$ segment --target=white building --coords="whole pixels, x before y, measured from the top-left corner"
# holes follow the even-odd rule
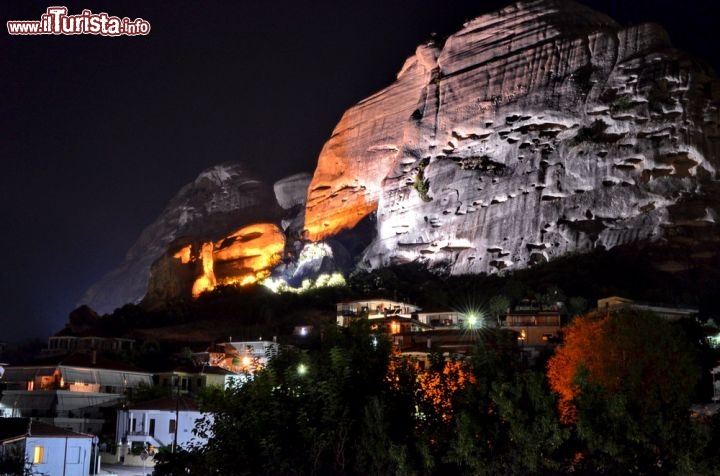
[[[93,452],[95,436],[69,431],[26,418],[5,418],[0,420],[0,453],[4,456],[14,456],[22,458],[32,465],[32,474],[75,476],[85,476],[98,473],[99,466]]]
[[[116,425],[116,443],[119,449],[116,453],[116,461],[125,464],[138,465],[138,458],[144,450],[148,451],[150,458],[145,462],[149,466],[153,466],[152,456],[158,448],[188,447],[190,445],[203,445],[208,441],[193,434],[193,430],[199,421],[206,418],[212,421],[212,415],[200,411],[195,401],[187,397],[181,396],[161,398],[129,405],[118,410]]]

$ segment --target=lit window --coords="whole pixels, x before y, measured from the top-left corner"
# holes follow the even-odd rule
[[[36,446],[34,447],[33,456],[33,464],[40,464],[44,462],[44,447],[40,446]]]

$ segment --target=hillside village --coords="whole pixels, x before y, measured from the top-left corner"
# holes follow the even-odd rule
[[[198,349],[184,348],[181,355],[168,356],[160,366],[151,360],[144,369],[120,357],[132,354],[143,343],[131,338],[72,335],[65,331],[48,338],[47,346],[33,359],[21,364],[10,362],[3,364],[0,380],[0,433],[4,448],[14,445],[24,449],[25,457],[35,470],[56,474],[57,457],[62,451],[41,439],[59,436],[85,445],[71,475],[100,474],[103,464],[154,467],[157,452],[201,447],[207,443],[207,435],[194,431],[200,420],[213,421],[213,411],[202,410],[200,395],[212,388],[224,391],[240,388],[249,382],[275,358],[283,353],[308,350],[322,344],[327,327],[316,322],[295,326],[290,334],[245,341],[229,338]],[[336,316],[327,316],[327,324],[344,330],[360,323],[369,330],[374,347],[381,340],[387,342],[396,358],[411,362],[421,370],[431,367],[438,357],[447,362],[467,362],[479,346],[493,345],[499,339],[490,335],[503,334],[515,345],[509,356],[530,368],[542,367],[563,339],[566,326],[573,320],[564,302],[541,303],[527,300],[494,315],[482,308],[459,310],[446,309],[426,310],[412,304],[389,299],[375,298],[336,302]],[[599,300],[589,315],[605,315],[625,311],[650,313],[664,320],[698,322],[698,310],[637,301],[610,295]],[[709,399],[694,407],[695,412],[712,415],[720,411],[720,369],[719,365],[713,369]],[[720,333],[711,323],[704,327],[709,345],[720,346]],[[18,433],[17,428],[31,428],[25,433]]]

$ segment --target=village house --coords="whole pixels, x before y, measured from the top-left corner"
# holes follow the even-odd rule
[[[165,447],[172,451],[176,448],[186,448],[190,445],[204,445],[208,439],[194,434],[193,430],[201,419],[212,421],[212,414],[201,412],[195,400],[186,396],[167,397],[125,405],[118,410],[116,424],[116,450],[113,454],[103,453],[103,461],[107,463],[131,465],[136,466],[143,465],[154,466],[153,456],[158,448]]]
[[[77,352],[65,356],[42,359],[28,365],[5,367],[3,382],[5,386],[0,402],[0,406],[12,416],[30,417],[55,426],[76,432],[100,434],[104,419],[104,412],[115,406],[131,392],[142,385],[152,386],[152,374],[140,370],[129,364],[109,359],[96,351],[83,353]]]
[[[129,352],[133,350],[135,340],[127,338],[113,337],[83,336],[57,335],[48,337],[48,346],[40,352],[42,356],[63,355],[78,351],[82,352],[86,352],[94,350],[100,352]]]
[[[606,313],[622,309],[628,309],[651,312],[667,320],[675,320],[685,318],[694,318],[698,316],[699,312],[698,308],[680,307],[673,307],[661,304],[641,302],[630,299],[617,296],[605,297],[597,300],[597,311],[601,313]]]
[[[236,380],[237,374],[231,371],[221,367],[208,365],[184,365],[173,368],[172,370],[161,372],[157,372],[158,385],[169,389],[169,393],[175,393],[184,395],[189,394],[195,394],[203,388],[211,386],[226,388]]]
[[[561,330],[563,326],[563,321],[561,313],[561,306],[553,306],[549,308],[539,308],[531,306],[517,306],[516,308],[508,312],[501,326],[504,329],[511,330],[517,333],[518,344],[523,347],[542,347],[559,343],[561,336]]]
[[[97,455],[96,438],[92,435],[75,432],[26,418],[0,418],[0,458],[19,458],[25,461],[30,467],[32,474],[75,476],[85,476],[99,474],[99,459]]]

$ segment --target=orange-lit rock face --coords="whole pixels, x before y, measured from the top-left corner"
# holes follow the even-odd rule
[[[187,245],[177,252],[175,254],[173,257],[179,259],[182,264],[187,264],[191,261],[192,257],[192,245]]]
[[[383,180],[397,158],[403,137],[404,126],[418,104],[423,92],[423,86],[429,81],[438,50],[430,46],[422,46],[417,49],[416,55],[407,60],[395,83],[382,91],[364,100],[346,112],[321,152],[313,178],[308,190],[305,224],[308,239],[319,240],[343,230],[354,227],[363,217],[376,210]]]
[[[214,272],[214,255],[213,257],[214,246],[212,242],[207,242],[202,245],[199,259],[201,260],[203,274],[194,282],[192,291],[193,297],[198,297],[202,292],[214,289],[217,284],[217,281]]]
[[[270,269],[280,261],[285,244],[285,237],[279,228],[273,224],[266,223],[248,226],[217,242],[205,242],[198,251],[193,250],[191,245],[186,246],[172,256],[185,264],[196,261],[201,261],[202,274],[195,281],[192,287],[193,298],[199,296],[202,292],[209,291],[220,285],[245,285],[253,283],[269,275]]]

